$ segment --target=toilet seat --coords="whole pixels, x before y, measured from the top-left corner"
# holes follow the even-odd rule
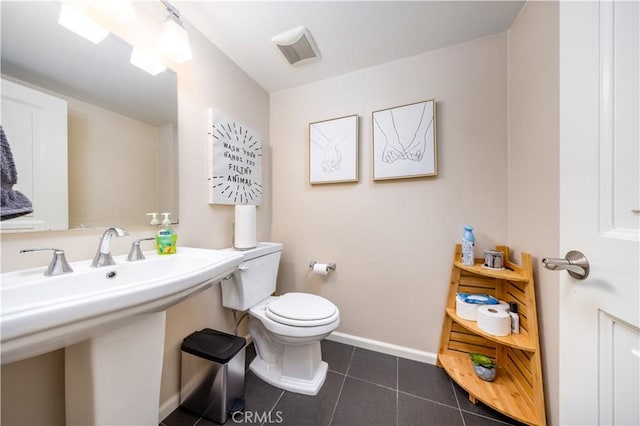
[[[287,293],[267,305],[265,311],[265,315],[270,319],[281,324],[298,327],[315,327],[329,324],[335,321],[339,316],[339,311],[333,303],[319,296],[303,293]]]

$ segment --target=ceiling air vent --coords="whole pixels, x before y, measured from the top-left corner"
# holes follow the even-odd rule
[[[320,56],[317,48],[309,32],[303,25],[284,32],[272,38],[272,41],[278,48],[290,64],[296,66],[318,59]]]

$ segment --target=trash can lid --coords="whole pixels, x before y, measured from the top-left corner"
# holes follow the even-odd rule
[[[196,356],[213,361],[220,364],[225,364],[230,360],[245,346],[246,342],[245,338],[207,328],[193,333],[184,339],[181,346],[181,350]]]

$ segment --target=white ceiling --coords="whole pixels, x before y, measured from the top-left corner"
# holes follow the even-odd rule
[[[502,32],[508,29],[523,5],[523,1],[270,1],[189,1],[173,0],[185,20],[205,35],[267,91],[276,92],[458,43]],[[175,73],[165,72],[153,78],[128,63],[130,46],[111,34],[98,48],[58,25],[59,2],[15,2],[1,1],[1,39],[2,72],[136,118],[150,123],[167,122],[169,116],[175,116],[176,94]],[[321,57],[318,61],[296,67],[291,67],[271,41],[271,37],[299,25],[307,26],[318,46]],[[159,1],[155,0],[151,3],[163,11]]]
[[[267,91],[274,92],[302,85],[466,41],[499,33],[508,29],[522,7],[525,1],[331,1],[174,1],[183,17],[207,37]],[[293,68],[270,41],[274,35],[301,25],[309,29],[320,51],[320,60]]]

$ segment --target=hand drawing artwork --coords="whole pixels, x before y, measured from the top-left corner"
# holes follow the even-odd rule
[[[358,115],[344,117],[312,123],[309,126],[309,176],[311,184],[346,182],[358,181],[357,159],[358,153]]]
[[[437,175],[435,127],[436,117],[434,100],[431,100],[378,111],[372,113],[374,163],[373,168],[374,180],[406,178]]]
[[[262,180],[261,171],[262,149],[262,138],[242,124],[235,122],[210,108],[209,113],[208,143],[209,151],[209,174],[208,178],[209,192],[209,204],[239,205],[244,204],[260,205],[262,200]]]

